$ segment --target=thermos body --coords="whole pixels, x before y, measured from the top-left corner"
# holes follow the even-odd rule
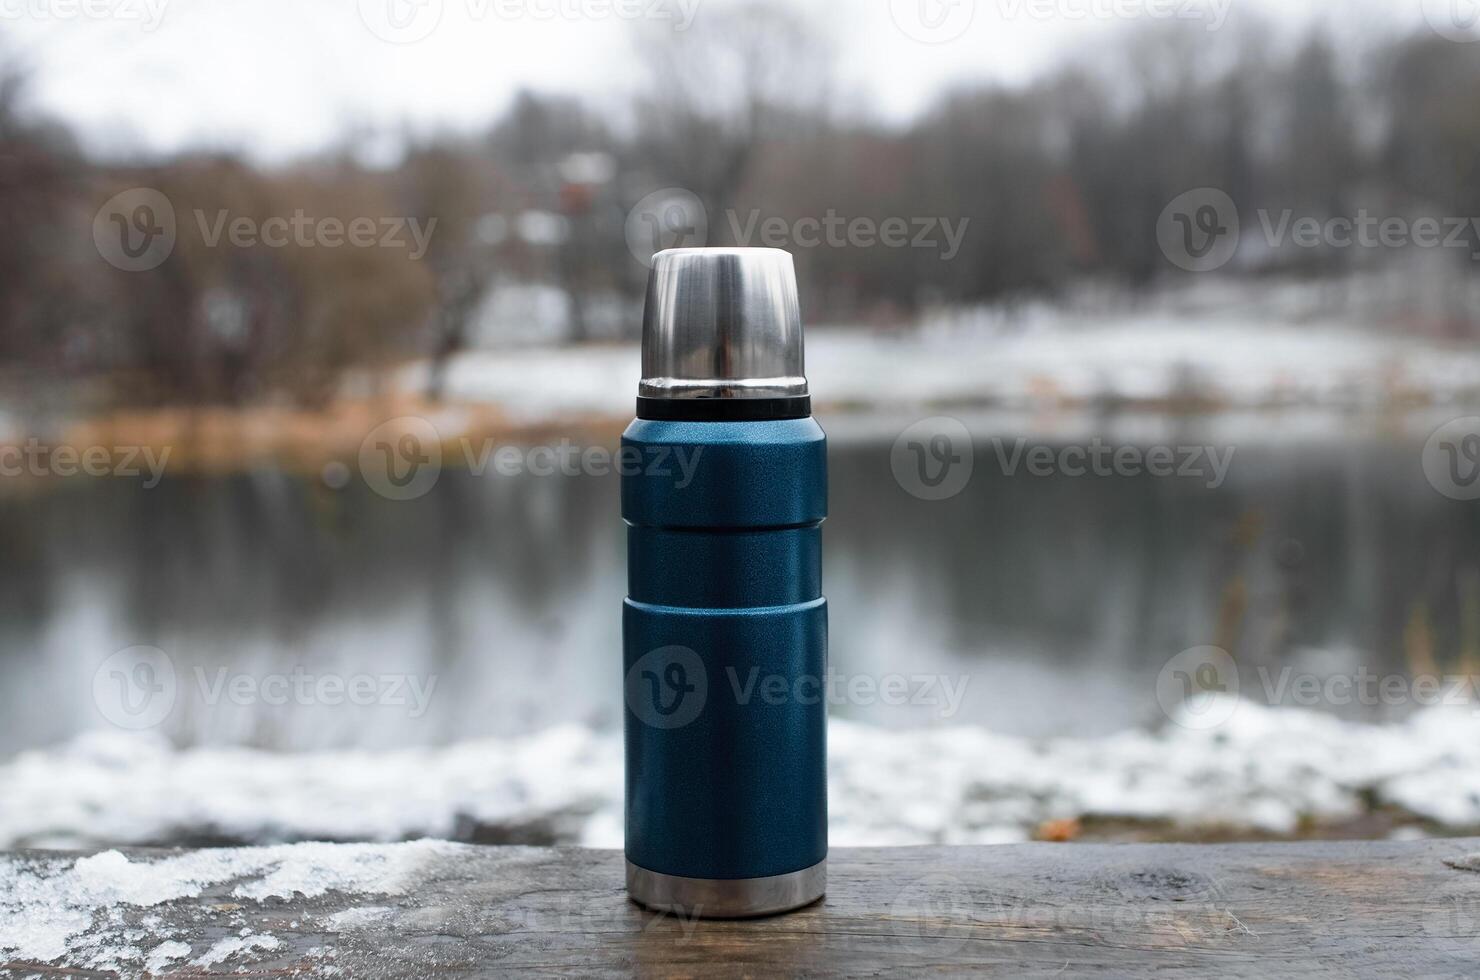
[[[621,511],[627,527],[629,588],[623,611],[625,706],[627,884],[632,897],[646,906],[702,916],[748,916],[784,911],[820,898],[825,886],[827,610],[821,587],[821,524],[826,515],[826,440],[804,397],[769,390],[740,408],[678,398],[639,398],[639,414],[622,438]],[[767,250],[681,250],[721,258]]]

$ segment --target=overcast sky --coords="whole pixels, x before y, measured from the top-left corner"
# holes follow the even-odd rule
[[[321,147],[353,127],[475,128],[488,122],[519,86],[586,95],[616,108],[644,76],[633,58],[633,13],[653,10],[662,0],[0,0],[0,53],[33,69],[32,103],[76,126],[95,150],[168,150],[216,144],[275,160]],[[1019,81],[1114,32],[1182,13],[1208,29],[1226,29],[1251,13],[1272,18],[1292,34],[1319,18],[1339,32],[1425,24],[1422,5],[1447,0],[835,0],[793,0],[832,42],[842,88],[885,117],[907,117],[950,81],[977,77]],[[677,26],[726,0],[666,0],[670,25]]]

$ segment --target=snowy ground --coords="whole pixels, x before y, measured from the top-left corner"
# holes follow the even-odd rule
[[[958,311],[926,319],[920,328],[883,332],[808,325],[806,363],[815,403],[824,408],[908,409],[941,404],[1022,408],[1114,402],[1151,406],[1190,398],[1215,407],[1237,409],[1298,406],[1351,408],[1472,401],[1480,396],[1480,349],[1473,343],[1442,343],[1393,324],[1359,324],[1353,314],[1335,315],[1312,296],[1313,287],[1288,287],[1256,293],[1247,288],[1164,298],[1135,312],[1076,313],[1049,307]],[[515,418],[541,419],[568,413],[628,418],[640,371],[635,344],[577,347],[540,346],[468,352],[453,362],[447,388],[455,399],[498,404]],[[422,390],[427,368],[409,367],[401,381],[411,390]]]
[[[1429,708],[1393,725],[1354,724],[1304,710],[1239,703],[1229,720],[1212,730],[1197,730],[1173,723],[1156,732],[1133,730],[1106,738],[1029,740],[964,726],[890,732],[834,719],[829,742],[831,842],[837,846],[1004,842],[1028,839],[1044,821],[1077,817],[1148,821],[1197,830],[1247,829],[1274,834],[1355,819],[1381,806],[1443,831],[1480,828],[1480,717],[1468,708]],[[621,736],[566,725],[520,739],[471,741],[440,748],[279,754],[235,748],[174,749],[161,738],[108,733],[87,734],[61,747],[24,753],[0,766],[0,847],[92,847],[203,842],[268,843],[299,840],[384,841],[429,837],[501,842],[621,846]]]

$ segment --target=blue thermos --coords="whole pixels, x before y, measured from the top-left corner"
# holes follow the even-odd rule
[[[624,603],[626,883],[630,898],[649,908],[707,917],[747,917],[786,911],[813,902],[824,894],[827,822],[825,765],[827,613],[821,590],[821,525],[826,513],[826,441],[810,410],[792,255],[766,248],[698,248],[666,250],[655,255],[646,293],[637,417],[623,435],[620,455],[622,516],[627,526],[629,593]]]

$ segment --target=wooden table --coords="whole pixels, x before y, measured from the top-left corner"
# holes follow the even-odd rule
[[[422,882],[401,897],[373,899],[331,892],[314,899],[240,901],[225,888],[148,910],[188,929],[204,943],[248,928],[280,938],[282,947],[247,964],[179,968],[169,976],[325,976],[409,978],[433,975],[604,976],[1007,976],[1305,976],[1456,977],[1480,975],[1480,871],[1465,868],[1464,856],[1480,851],[1480,839],[1427,841],[1209,845],[1030,844],[1013,846],[834,849],[830,859],[828,896],[820,903],[790,915],[750,921],[690,921],[643,911],[625,900],[619,851],[468,846],[427,866]],[[374,914],[353,930],[337,932],[325,921],[338,912],[375,905]],[[77,975],[67,969],[9,962],[0,974]]]

